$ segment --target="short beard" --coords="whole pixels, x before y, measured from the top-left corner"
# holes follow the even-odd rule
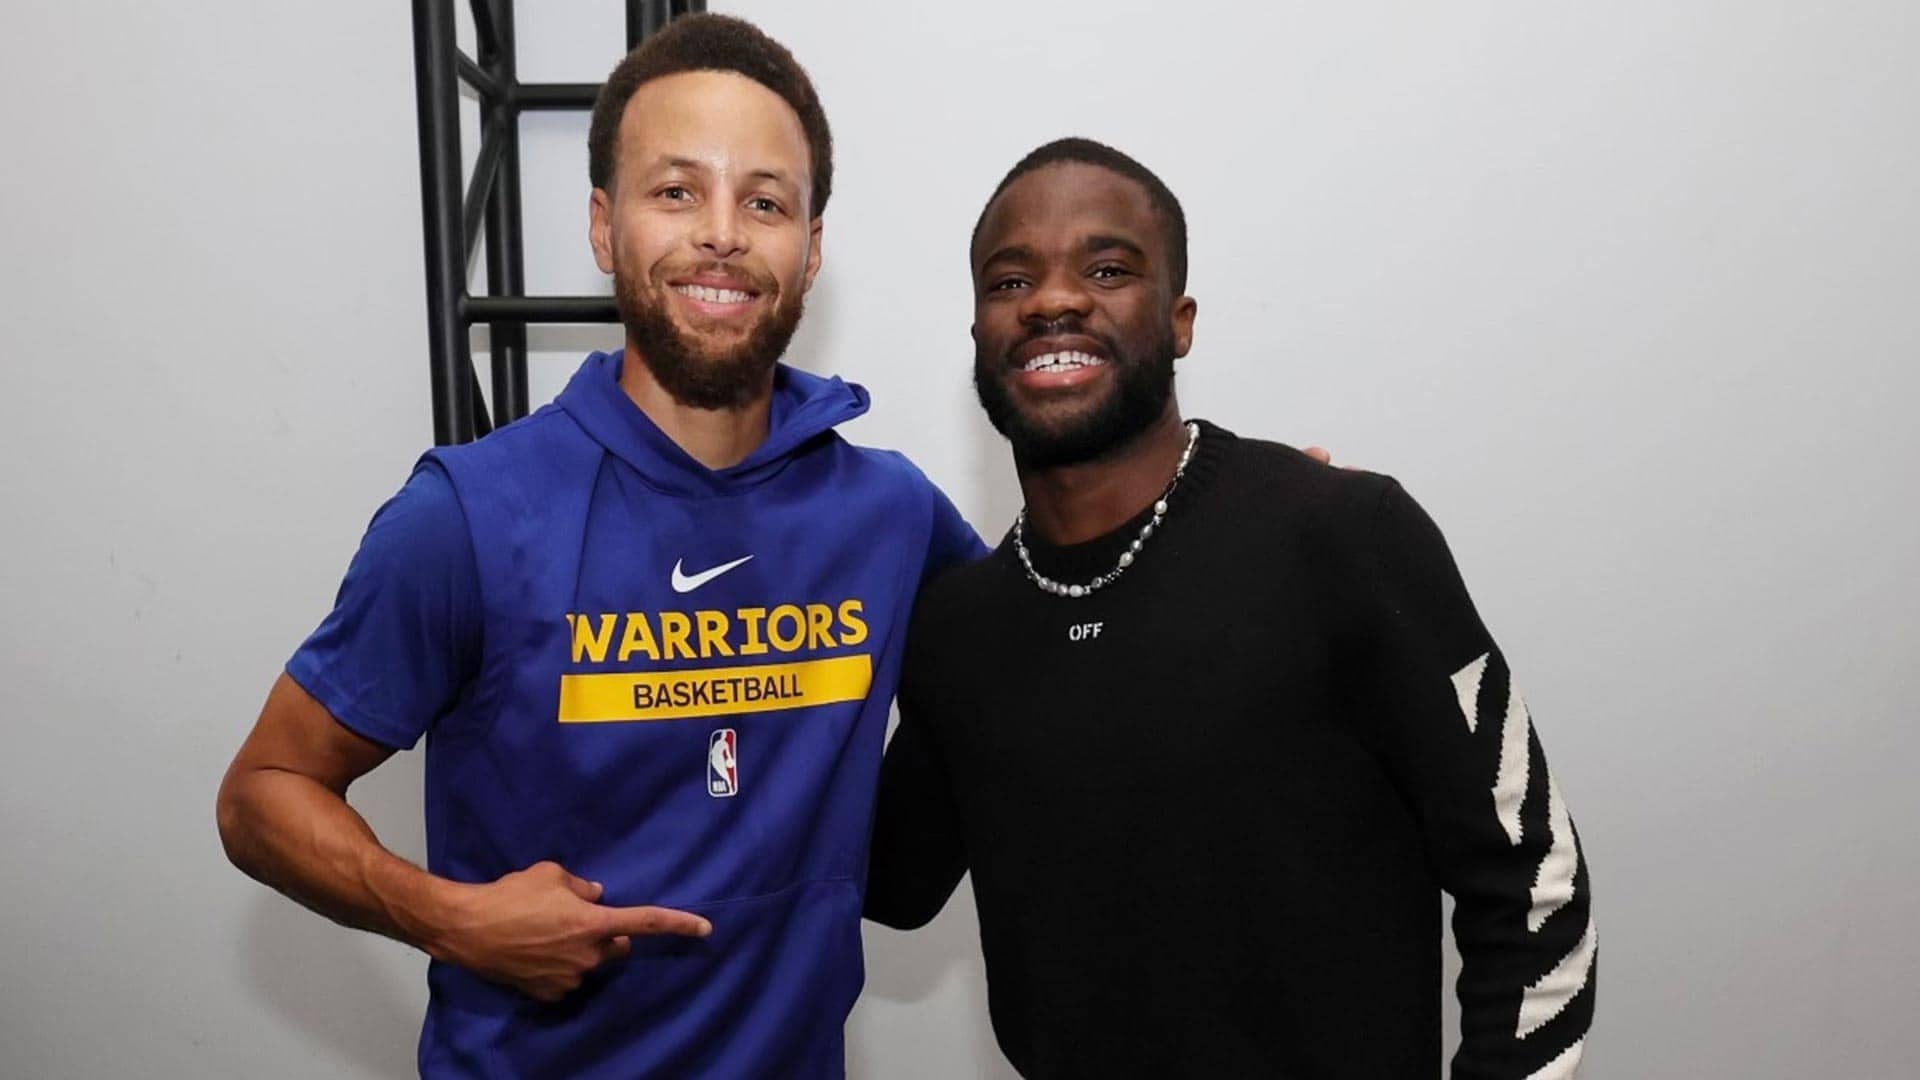
[[[1059,428],[1042,426],[1021,413],[1005,383],[1007,357],[988,357],[976,349],[974,380],[977,396],[991,423],[1009,442],[1016,461],[1026,467],[1040,469],[1079,464],[1099,458],[1125,445],[1153,425],[1165,412],[1173,392],[1175,347],[1170,329],[1163,339],[1154,343],[1140,360],[1126,359],[1115,350],[1107,361],[1115,367],[1115,388],[1088,413]]]
[[[687,407],[715,410],[742,409],[766,393],[771,371],[788,346],[804,310],[803,294],[784,297],[735,345],[718,351],[704,348],[680,329],[660,298],[647,287],[645,276],[614,273],[614,296],[629,342],[656,382],[678,403]]]

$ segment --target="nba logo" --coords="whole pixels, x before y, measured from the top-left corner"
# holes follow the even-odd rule
[[[738,776],[736,750],[736,733],[733,728],[715,730],[710,737],[707,774],[709,794],[716,798],[735,796],[738,792]]]

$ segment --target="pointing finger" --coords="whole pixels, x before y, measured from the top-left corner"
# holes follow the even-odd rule
[[[672,934],[695,937],[707,937],[711,932],[711,924],[705,919],[689,912],[651,906],[605,908],[605,932],[610,936]]]

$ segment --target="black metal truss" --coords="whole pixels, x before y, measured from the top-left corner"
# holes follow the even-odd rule
[[[527,110],[591,110],[600,84],[521,84],[516,75],[513,0],[470,0],[478,55],[468,57],[457,45],[454,0],[414,0],[413,10],[434,437],[436,445],[467,442],[528,413],[526,326],[531,323],[618,322],[611,297],[530,297],[525,295],[520,176],[519,118]],[[705,10],[705,0],[624,0],[629,49],[679,15]],[[469,86],[480,100],[480,147],[472,177],[463,180],[459,111],[460,83]],[[479,322],[489,326],[492,409],[489,415],[471,353],[468,329]],[[486,292],[479,296],[468,293],[469,266],[482,234],[486,242]]]

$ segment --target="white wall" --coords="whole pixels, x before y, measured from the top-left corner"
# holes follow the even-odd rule
[[[856,437],[909,449],[985,532],[998,533],[1017,505],[1002,453],[967,392],[965,234],[991,184],[1028,147],[1069,131],[1112,141],[1157,168],[1188,205],[1201,320],[1180,389],[1189,412],[1397,473],[1445,526],[1482,609],[1521,675],[1589,851],[1605,945],[1590,1077],[1900,1077],[1919,1055],[1920,948],[1910,924],[1920,889],[1916,644],[1920,644],[1920,441],[1907,415],[1920,388],[1920,19],[1908,1],[1571,4],[1191,4],[1067,3],[715,4],[756,17],[813,68],[840,142],[826,264],[795,358],[868,384],[879,404]],[[0,1076],[393,1076],[407,1073],[424,992],[421,959],[400,946],[335,928],[240,878],[221,858],[210,814],[215,784],[280,663],[323,613],[360,530],[430,435],[408,5],[115,4],[8,0],[1,37],[0,478],[0,701],[8,736],[0,763]],[[869,930],[870,987],[850,1026],[856,1076],[1006,1076],[989,1034],[968,902],[917,936]],[[526,125],[530,284],[554,292],[600,287],[584,242],[584,120],[541,116]],[[526,77],[597,80],[618,55],[619,4],[520,5]],[[408,756],[367,780],[355,799],[396,848],[419,854],[419,760]],[[541,331],[535,386],[550,393],[603,330]]]

